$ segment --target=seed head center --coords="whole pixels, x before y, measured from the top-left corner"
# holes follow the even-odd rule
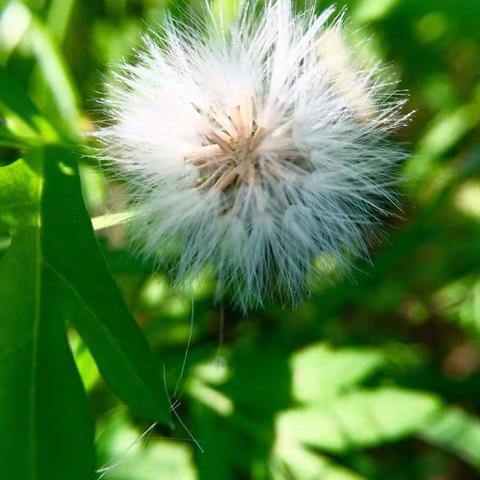
[[[258,125],[254,118],[252,99],[249,97],[236,107],[228,109],[219,107],[215,104],[211,105],[207,117],[209,121],[209,129],[204,133],[202,146],[188,153],[184,159],[186,163],[194,165],[199,171],[200,175],[197,181],[197,189],[214,188],[221,191],[243,183],[252,184],[258,180],[258,163],[259,153],[258,148],[266,134],[266,129]]]

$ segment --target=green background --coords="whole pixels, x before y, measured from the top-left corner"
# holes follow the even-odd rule
[[[192,292],[173,288],[165,272],[153,273],[153,265],[139,260],[125,243],[128,233],[117,214],[126,208],[123,186],[106,175],[89,152],[85,134],[104,120],[98,102],[115,63],[130,56],[146,29],[161,29],[166,10],[185,21],[202,3],[194,0],[20,0],[0,2],[0,397],[0,478],[11,480],[84,480],[98,478],[117,480],[269,479],[328,480],[472,480],[480,477],[480,43],[480,3],[476,0],[353,0],[347,2],[353,38],[371,38],[363,53],[386,63],[410,94],[409,109],[416,112],[410,125],[395,138],[412,153],[402,166],[402,215],[389,221],[383,238],[372,250],[372,264],[359,262],[349,278],[321,288],[296,312],[273,305],[245,316],[228,305],[214,305],[212,278],[195,279],[193,286],[194,314],[192,318]],[[233,1],[215,0],[215,9],[232,12]],[[312,2],[298,2],[298,9]]]

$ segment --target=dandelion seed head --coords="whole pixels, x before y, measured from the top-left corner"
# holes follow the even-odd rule
[[[134,237],[144,253],[163,263],[172,249],[178,252],[173,268],[179,281],[209,266],[214,269],[219,295],[230,289],[237,303],[245,310],[272,298],[296,305],[310,289],[312,278],[347,268],[355,257],[365,257],[372,233],[396,203],[392,188],[396,181],[395,168],[405,155],[386,138],[409,118],[399,112],[405,100],[392,93],[379,67],[360,63],[356,58],[356,49],[347,46],[344,15],[334,18],[332,8],[317,16],[314,8],[295,14],[290,0],[268,0],[260,17],[255,12],[256,1],[252,0],[240,8],[236,18],[228,28],[211,14],[203,28],[168,21],[161,37],[147,37],[135,63],[123,65],[104,103],[112,123],[95,134],[104,143],[103,156],[125,180],[138,215],[133,227]]]

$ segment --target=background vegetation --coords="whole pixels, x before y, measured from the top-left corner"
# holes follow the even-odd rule
[[[273,479],[324,480],[467,480],[480,478],[480,137],[480,3],[476,0],[352,0],[348,3],[354,35],[371,35],[370,52],[391,64],[411,96],[409,108],[417,110],[413,123],[396,138],[409,144],[413,154],[401,168],[405,174],[403,219],[392,219],[384,241],[372,251],[372,265],[359,264],[351,279],[325,287],[295,312],[272,306],[244,318],[227,304],[214,306],[212,281],[195,282],[193,327],[191,293],[172,289],[166,275],[139,261],[126,246],[124,229],[118,222],[125,206],[121,185],[106,179],[94,160],[86,155],[84,135],[102,119],[96,103],[112,64],[127,56],[147,27],[160,28],[165,10],[183,18],[189,7],[200,8],[197,0],[4,0],[0,2],[0,343],[0,478],[20,480],[84,480],[102,477],[114,480]],[[217,0],[229,11],[233,2]],[[192,345],[184,363],[190,332]]]

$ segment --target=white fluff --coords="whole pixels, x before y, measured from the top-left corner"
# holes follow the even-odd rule
[[[138,213],[133,232],[143,252],[161,263],[177,255],[173,268],[179,280],[213,266],[220,296],[227,288],[233,292],[237,303],[245,310],[272,298],[296,305],[308,291],[317,272],[324,273],[325,266],[347,267],[354,257],[365,257],[372,233],[394,201],[391,191],[395,167],[404,154],[385,140],[389,133],[407,119],[399,113],[402,102],[394,99],[379,79],[379,68],[362,66],[355,61],[355,52],[346,47],[343,18],[332,19],[331,8],[318,17],[312,9],[295,15],[290,0],[268,1],[260,17],[255,13],[256,1],[247,2],[227,31],[212,13],[203,29],[180,25],[170,19],[161,38],[148,37],[135,65],[123,65],[116,85],[109,85],[110,97],[104,102],[113,123],[96,134],[105,145],[103,156],[124,176]]]

